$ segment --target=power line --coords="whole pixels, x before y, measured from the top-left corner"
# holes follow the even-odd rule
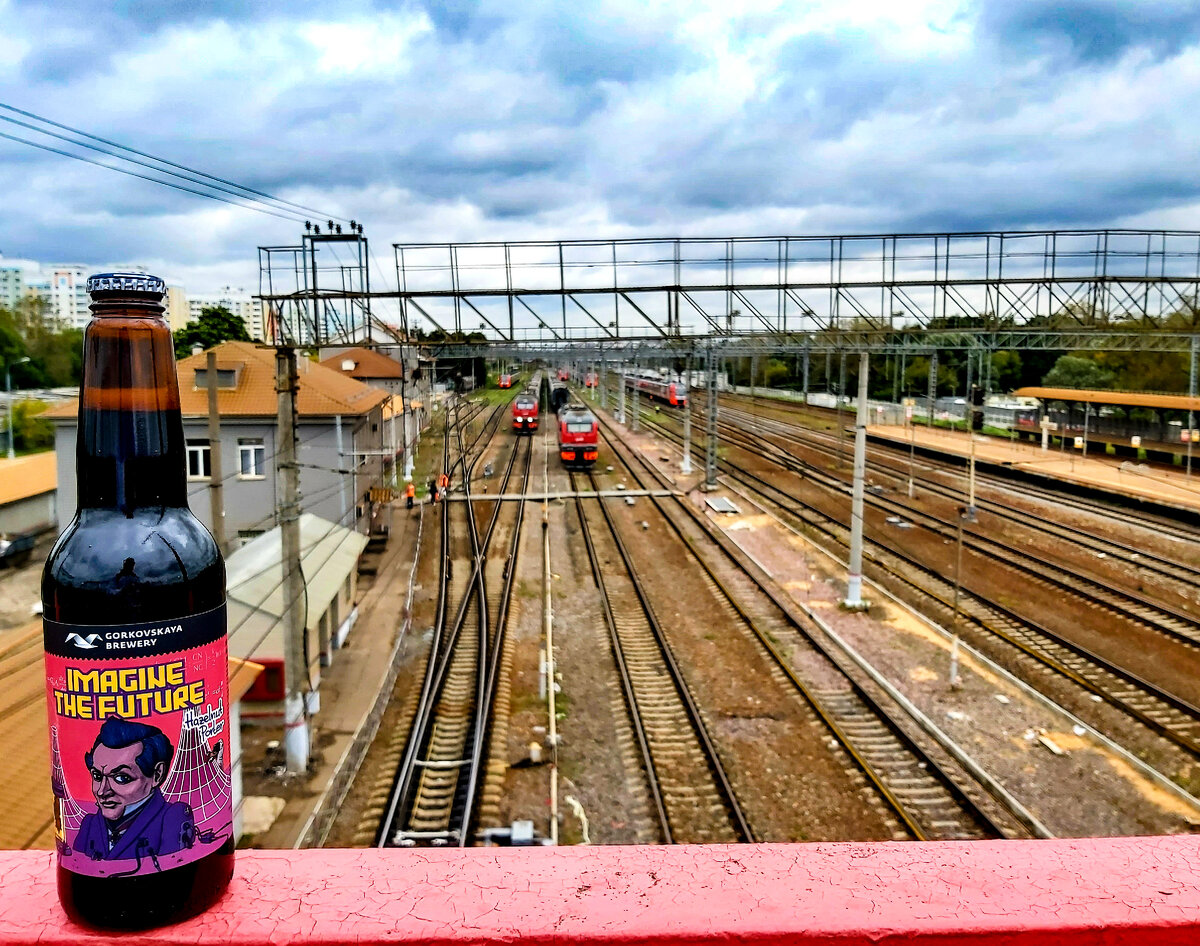
[[[102,163],[93,159],[2,132],[0,132],[0,137],[47,151],[147,181],[245,209],[249,209],[293,222],[297,221],[297,217],[291,216],[262,207],[240,203],[218,195],[197,190],[125,169]]]
[[[324,218],[345,221],[345,218],[334,216],[294,202],[279,198],[261,191],[156,156],[89,133],[55,121],[25,110],[0,102],[0,108],[25,116],[34,120],[148,159],[152,161],[212,180],[267,199],[279,204],[287,205],[306,214],[314,214]],[[34,128],[40,133],[49,135],[54,133]],[[112,155],[123,160],[133,160],[117,155]],[[71,142],[90,147],[82,142]]]

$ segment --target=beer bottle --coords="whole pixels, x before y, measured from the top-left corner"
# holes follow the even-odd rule
[[[233,874],[233,839],[224,563],[214,539],[188,508],[180,400],[171,334],[163,318],[164,283],[155,276],[104,273],[88,279],[93,317],[85,331],[77,449],[77,513],[51,551],[43,573],[44,635],[60,900],[72,919],[103,927],[143,928],[172,922],[201,911],[220,896]]]

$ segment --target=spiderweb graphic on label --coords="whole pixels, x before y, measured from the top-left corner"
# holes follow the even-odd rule
[[[85,813],[66,790],[66,779],[59,744],[58,727],[51,727],[52,776],[52,792],[55,799],[56,813],[59,823],[59,832],[72,837],[82,823]]]
[[[185,716],[172,769],[162,788],[163,795],[170,802],[185,802],[192,810],[198,832],[211,831],[218,835],[228,834],[230,829],[232,796],[230,776],[223,763],[222,755],[227,750],[220,741],[210,745],[206,734],[211,728],[209,718],[222,712],[220,706],[216,713],[193,714],[190,710]]]

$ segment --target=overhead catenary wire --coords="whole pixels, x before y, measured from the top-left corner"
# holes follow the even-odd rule
[[[208,193],[145,175],[126,169],[112,166],[87,157],[6,133],[0,131],[0,137],[81,161],[103,168],[202,197],[294,222],[303,218],[248,204],[241,203],[212,193]]]
[[[281,205],[280,209],[292,208],[291,212],[303,219],[306,214],[347,223],[346,219],[295,202],[280,198],[260,190],[148,153],[61,123],[24,109],[0,102],[0,108],[32,119],[36,121],[149,160],[217,183],[207,184],[161,168],[152,169],[221,190],[226,189],[215,185],[226,185],[250,195]],[[0,116],[4,120],[29,128],[40,134],[50,135],[71,143],[101,151],[119,159],[149,167],[142,162],[71,139],[5,116]]]

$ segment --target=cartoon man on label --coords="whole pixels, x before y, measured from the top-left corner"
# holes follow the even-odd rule
[[[164,733],[156,727],[110,715],[101,726],[91,751],[83,756],[91,775],[92,789],[99,811],[84,817],[74,843],[75,850],[95,860],[137,859],[174,853],[192,847],[197,836],[192,809],[184,802],[167,802],[159,789],[166,778],[175,749]]]

